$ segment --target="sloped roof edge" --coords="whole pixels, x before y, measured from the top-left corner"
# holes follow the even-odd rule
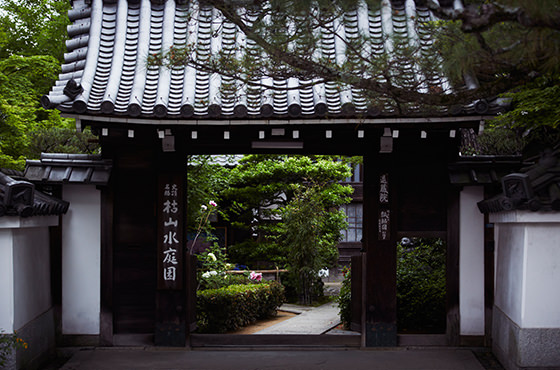
[[[516,210],[527,210],[535,212],[540,211],[547,211],[560,212],[560,147],[553,150],[546,150],[537,163],[521,169],[517,172],[508,174],[501,179],[503,192],[496,196],[482,201],[478,203],[479,210],[483,213],[491,213]]]
[[[104,159],[99,155],[77,154],[47,153],[42,153],[40,160],[27,160],[24,175],[26,180],[37,183],[65,184],[63,183],[80,184],[106,185],[110,177],[112,166],[112,161]]]
[[[248,120],[263,119],[286,119],[363,118],[415,116],[421,114],[413,110],[400,114],[385,106],[370,106],[360,91],[352,88],[342,89],[334,84],[322,83],[310,86],[309,82],[293,78],[272,82],[279,89],[273,90],[245,88],[243,93],[228,96],[223,87],[229,82],[218,75],[200,72],[190,67],[172,69],[147,65],[147,55],[164,52],[172,45],[180,46],[195,42],[198,49],[208,51],[224,48],[227,43],[251,47],[246,37],[222,19],[216,12],[195,1],[163,0],[74,0],[69,16],[73,23],[68,28],[67,54],[58,81],[51,91],[40,100],[46,108],[55,108],[70,114],[83,114],[98,117],[115,117],[163,120],[197,119],[202,123],[213,120],[234,119]],[[340,23],[340,35],[350,35],[367,28],[378,42],[370,47],[383,47],[388,32],[411,38],[418,38],[423,46],[431,42],[430,33],[412,27],[412,19],[427,21],[434,18],[421,1],[404,0],[400,1],[383,1],[380,9],[370,10],[365,1],[357,11],[345,15],[345,21]],[[500,99],[479,99],[471,104],[445,107],[429,115],[444,117],[491,114],[503,110],[504,105]],[[327,34],[323,53],[339,58],[344,56],[344,51],[332,34]],[[445,77],[435,75],[429,83],[446,92],[449,88]],[[446,6],[459,6],[457,1],[445,1]]]
[[[0,216],[17,216],[24,217],[54,215],[58,215],[65,214],[69,207],[69,203],[36,190],[34,184],[26,181],[16,180],[0,171]]]

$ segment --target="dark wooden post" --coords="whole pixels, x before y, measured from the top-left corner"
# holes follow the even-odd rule
[[[395,177],[392,171],[393,155],[389,153],[385,154],[371,153],[364,157],[364,239],[366,251],[365,295],[365,345],[369,347],[382,346],[397,346],[396,308],[396,212],[395,208],[396,196],[394,183]]]
[[[182,168],[175,172],[163,173],[158,174],[157,201],[157,277],[155,338],[155,345],[162,346],[185,346],[188,331],[186,327],[186,295],[185,268],[186,262],[185,203],[185,192],[186,174],[181,172]]]
[[[103,187],[101,190],[101,303],[100,326],[100,345],[107,346],[113,345],[113,235],[114,231],[113,224],[114,220],[113,197],[113,191],[112,187]]]
[[[448,191],[447,230],[447,246],[446,269],[446,303],[447,309],[446,330],[447,344],[455,346],[460,344],[460,329],[459,306],[459,221],[460,214],[459,203],[459,189],[452,188]]]

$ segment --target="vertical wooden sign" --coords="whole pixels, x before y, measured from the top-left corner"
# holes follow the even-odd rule
[[[184,273],[183,269],[184,263],[184,235],[183,231],[184,219],[184,195],[183,180],[181,176],[174,174],[160,174],[158,182],[158,206],[157,210],[158,216],[157,234],[158,242],[158,289],[163,290],[181,290],[183,287]]]
[[[386,172],[380,175],[379,184],[379,201],[378,224],[378,240],[390,240],[390,230],[391,216],[389,208],[389,176]]]

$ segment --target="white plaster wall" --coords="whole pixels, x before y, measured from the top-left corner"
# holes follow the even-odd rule
[[[518,211],[491,215],[491,221],[495,223],[495,229],[499,242],[496,259],[496,280],[495,303],[505,314],[521,328],[560,328],[560,277],[560,213],[538,213],[526,211]]]
[[[62,285],[62,328],[63,334],[99,335],[100,299],[100,192],[92,185],[68,185],[63,187],[63,199],[70,202],[70,207],[67,213],[63,218]]]
[[[460,233],[459,272],[460,285],[459,289],[460,317],[460,335],[484,335],[484,229],[484,215],[477,209],[477,202],[483,200],[483,187],[464,187],[460,194]]]
[[[522,328],[560,328],[560,222],[553,224],[535,224],[529,225],[526,234],[526,252],[525,271],[526,279],[524,287],[524,305],[522,309]]]
[[[496,271],[495,297],[494,304],[497,306],[512,320],[517,323],[521,323],[521,310],[523,298],[524,262],[525,256],[524,257],[525,250],[523,246],[525,238],[525,230],[524,225],[495,223],[495,232],[498,236],[499,243],[496,256]]]
[[[14,325],[14,290],[13,267],[13,237],[11,229],[0,229],[0,331],[4,331],[6,333],[13,333]]]
[[[50,256],[49,231],[47,227],[34,227],[32,228],[14,229],[14,247],[13,251],[14,265],[14,305],[15,309],[14,322],[14,327],[17,331],[24,326],[30,321],[47,311],[52,305],[51,297],[50,274]]]

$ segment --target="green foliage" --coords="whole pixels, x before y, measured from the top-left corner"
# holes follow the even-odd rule
[[[522,151],[526,144],[526,140],[517,132],[515,130],[501,127],[489,127],[476,137],[476,147],[466,146],[462,146],[461,151],[462,155],[521,155]]]
[[[198,277],[199,285],[199,289],[219,288],[223,286],[230,285],[233,281],[231,276],[227,275],[226,271],[231,269],[234,266],[227,262],[227,256],[224,248],[219,246],[215,241],[211,246],[201,253],[197,255],[199,266]]]
[[[58,75],[65,47],[64,41],[67,36],[66,27],[69,23],[67,13],[71,5],[69,1],[47,0],[0,0],[0,167],[23,170],[26,159],[37,159],[41,152],[96,153],[100,150],[95,137],[89,130],[79,134],[74,128],[73,120],[61,118],[58,111],[46,110],[39,106],[39,98],[48,92]]]
[[[339,306],[339,313],[341,320],[343,324],[346,329],[350,329],[351,324],[352,320],[352,310],[351,277],[351,272],[350,268],[345,266],[342,272],[344,277],[341,286],[340,292],[337,298],[337,302]]]
[[[55,80],[60,68],[59,61],[51,56],[24,56],[12,55],[4,59],[0,59],[0,167],[23,170],[26,159],[38,158],[41,152],[88,153],[98,153],[98,145],[95,137],[89,130],[79,133],[75,130],[73,120],[61,118],[58,111],[42,109],[39,104],[39,97],[47,92]]]
[[[238,285],[232,285],[218,289],[201,290],[197,292],[197,317],[198,331],[204,333],[223,333],[229,331],[233,331],[250,324],[259,319],[267,318],[276,314],[276,310],[284,302],[284,295],[282,285],[276,282],[263,282],[258,284]]]
[[[199,285],[198,289],[201,291],[211,289],[217,289],[225,287],[232,285],[246,285],[254,283],[249,279],[248,274],[227,274],[223,272],[218,273],[216,270],[210,270],[205,273],[206,275],[199,277]],[[213,272],[217,272],[214,275]]]
[[[214,201],[221,205],[221,194],[228,186],[229,170],[219,164],[212,161],[212,156],[208,155],[198,155],[196,156],[189,156],[188,160],[187,179],[187,226],[190,231],[198,232],[201,214],[201,208],[204,204],[207,208],[210,201]]]
[[[298,275],[290,271],[280,274],[280,280],[285,289],[286,301],[290,303],[303,303],[301,289],[301,282]],[[310,302],[308,305],[314,305],[321,301],[325,298],[324,291],[324,284],[321,278],[317,275],[310,277],[310,283],[308,281]]]
[[[61,61],[66,48],[64,41],[67,37],[66,27],[70,23],[67,14],[71,6],[71,1],[49,0],[0,0],[0,59],[6,58],[12,55],[23,55],[27,56],[38,55],[51,55]]]
[[[544,147],[553,147],[560,142],[560,73],[542,75],[526,85],[501,95],[505,98],[511,100],[511,109],[504,113],[500,114],[488,122],[491,126],[507,129],[517,136],[517,141],[523,142],[524,154],[529,156],[538,154]]]
[[[247,239],[228,247],[228,254],[231,261],[242,263],[256,269],[273,268],[277,266],[286,266],[287,260],[284,251],[278,243],[265,241],[259,242],[251,239]]]
[[[441,239],[433,239],[413,238],[412,243],[405,245],[398,243],[397,248],[397,324],[399,332],[418,333],[445,333],[446,317],[446,245]],[[337,301],[339,305],[341,320],[347,329],[352,321],[351,290],[351,270],[346,267],[343,271],[344,277]]]
[[[24,349],[28,349],[28,344],[22,339],[18,337],[16,333],[12,334],[5,334],[2,332],[0,332],[0,367],[4,367],[9,359],[13,351],[20,348]]]
[[[247,229],[254,236],[252,241],[241,242],[231,248],[232,261],[245,264],[252,261],[268,260],[274,265],[282,267],[287,263],[287,253],[283,243],[287,229],[282,214],[297,193],[308,187],[315,187],[317,192],[316,197],[322,218],[321,222],[320,249],[330,255],[326,258],[330,267],[336,259],[335,247],[340,237],[340,231],[346,224],[344,215],[334,209],[349,202],[352,191],[351,186],[343,186],[339,182],[352,175],[347,163],[334,157],[324,156],[307,157],[303,156],[261,155],[250,155],[244,157],[238,166],[232,169],[229,186],[222,194],[228,218],[235,221],[233,226]]]
[[[413,239],[413,244],[405,246],[397,244],[397,323],[399,331],[412,332],[422,331],[420,332],[441,333],[445,332],[446,314],[445,298],[446,273],[445,263],[446,259],[446,244],[440,239],[419,239]]]
[[[332,231],[333,227],[328,217],[328,213],[339,215],[340,211],[329,211],[324,207],[320,184],[309,184],[305,187],[300,187],[296,192],[291,202],[282,211],[283,231],[280,243],[287,252],[288,269],[298,282],[297,291],[303,304],[311,304],[313,299],[313,288],[319,269],[336,264],[338,256],[337,244],[341,236],[340,232],[341,224],[334,228],[338,230],[338,235],[333,235]],[[344,219],[336,217],[340,221]]]

